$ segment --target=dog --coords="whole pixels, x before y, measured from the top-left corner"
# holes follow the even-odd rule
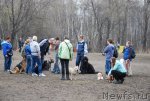
[[[69,69],[70,79],[73,80],[73,74],[74,76],[77,75],[80,71],[78,67],[78,66],[73,67],[75,68],[69,67]],[[76,78],[75,79],[76,81]]]
[[[45,71],[49,71],[50,67],[51,69],[51,64],[55,62],[54,61],[53,59],[49,60],[44,60],[44,63],[42,65],[42,70]],[[36,64],[35,69],[35,73],[38,74],[39,74],[38,71],[38,66]]]
[[[95,74],[95,70],[93,66],[88,62],[88,58],[86,57],[84,57],[81,62],[80,68],[81,74]]]
[[[10,70],[10,74],[18,74],[24,72],[25,72],[26,66],[26,59],[23,59],[22,61],[13,68],[13,70]]]
[[[103,76],[102,72],[99,72],[97,75],[97,80],[103,80],[104,79]]]

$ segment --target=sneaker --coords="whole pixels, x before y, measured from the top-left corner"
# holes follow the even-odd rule
[[[5,71],[9,73],[11,71],[9,69]]]
[[[50,71],[53,73],[55,73],[55,71]]]
[[[32,76],[39,76],[35,73],[32,73]]]
[[[116,84],[122,84],[123,82],[119,80],[120,81],[114,80],[113,83]]]
[[[42,73],[41,74],[40,72],[39,77],[45,77],[46,75]]]
[[[65,79],[68,80],[72,80],[69,78]]]
[[[61,80],[65,80],[64,76],[63,78],[62,76]]]

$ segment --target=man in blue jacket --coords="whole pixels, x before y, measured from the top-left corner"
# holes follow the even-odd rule
[[[5,60],[4,65],[4,71],[8,71],[9,73],[11,65],[12,61],[12,57],[13,53],[12,51],[12,47],[11,42],[10,44],[11,38],[10,37],[6,37],[6,39],[1,43],[3,51],[4,59]]]

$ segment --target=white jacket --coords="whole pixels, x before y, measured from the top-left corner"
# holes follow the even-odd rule
[[[40,58],[40,47],[38,43],[39,42],[33,41],[30,43],[31,53],[33,56],[39,56]]]

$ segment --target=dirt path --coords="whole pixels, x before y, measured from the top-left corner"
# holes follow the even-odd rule
[[[97,78],[96,74],[94,75],[77,75],[77,80],[69,81],[61,81],[60,79],[60,75],[53,74],[48,71],[44,71],[44,73],[48,76],[44,77],[34,77],[27,75],[24,74],[14,75],[6,73],[3,72],[3,57],[0,51],[0,101],[119,101],[117,100],[126,101],[150,101],[150,65],[150,55],[138,55],[136,59],[137,60],[134,60],[132,64],[133,70],[134,75],[131,77],[127,77],[125,80],[124,84],[120,85],[116,85],[108,82],[104,80],[98,81]],[[93,64],[96,70],[104,72],[104,62],[105,64],[104,57],[100,55],[102,54],[93,53],[88,55],[90,63]],[[16,65],[21,59],[19,55],[19,53],[15,53],[14,57],[13,58],[13,62],[12,67]],[[70,61],[70,66],[74,66],[75,60],[75,58],[71,63]]]

